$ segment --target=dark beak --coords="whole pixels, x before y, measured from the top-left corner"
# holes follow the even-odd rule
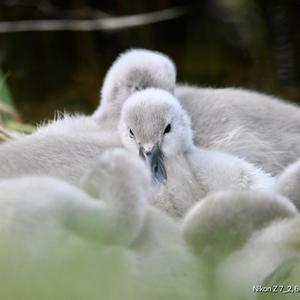
[[[141,157],[145,160],[151,171],[152,177],[153,182],[157,184],[158,183],[165,183],[163,182],[167,180],[167,175],[164,163],[164,156],[158,145],[159,144],[154,144],[152,148],[150,149],[145,149],[142,145],[139,149],[139,153]]]

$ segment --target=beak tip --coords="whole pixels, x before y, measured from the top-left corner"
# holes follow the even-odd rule
[[[146,161],[150,168],[152,176],[152,180],[154,184],[161,184],[165,183],[166,180],[167,182],[167,175],[163,160],[164,158],[163,152],[159,148],[158,144],[154,144],[151,148],[150,150],[148,146],[146,150],[143,146],[140,146],[139,151],[140,156]]]

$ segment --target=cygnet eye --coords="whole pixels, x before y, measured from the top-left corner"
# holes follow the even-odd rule
[[[165,129],[164,132],[164,134],[166,134],[170,132],[171,130],[171,124],[168,124]]]
[[[143,87],[141,86],[135,86],[135,90],[138,91],[144,90],[143,89]]]
[[[129,134],[131,138],[134,138],[134,134],[132,130],[130,128],[129,130]]]

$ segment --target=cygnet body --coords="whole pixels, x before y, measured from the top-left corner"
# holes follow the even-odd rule
[[[231,299],[256,299],[261,287],[273,287],[274,295],[282,293],[282,295],[287,294],[292,294],[297,297],[298,292],[297,290],[299,278],[300,238],[299,240],[300,228],[300,217],[279,220],[253,233],[251,237],[244,246],[234,252],[222,263],[218,267],[216,273],[216,286],[218,286],[218,297],[215,299],[222,299],[224,295],[220,292],[226,290]],[[293,268],[299,270],[293,274]],[[278,287],[276,292],[275,288],[276,284]]]
[[[63,179],[71,183],[78,185],[82,176],[89,168],[93,166],[94,162],[102,151],[110,147],[121,145],[117,134],[111,134],[106,131],[102,130],[101,126],[92,118],[83,116],[66,116],[62,119],[54,121],[47,125],[43,126],[31,135],[25,136],[13,141],[5,143],[0,146],[0,178],[10,178],[27,175],[36,176],[46,175]]]
[[[273,176],[279,174],[282,170],[300,157],[300,109],[299,107],[284,100],[257,92],[246,90],[239,88],[207,88],[179,85],[175,87],[175,95],[178,99],[191,118],[195,144],[210,149],[224,151],[243,158],[252,163],[260,167]]]
[[[223,151],[243,158],[273,175],[277,175],[286,167],[300,157],[300,108],[278,98],[269,96],[262,93],[236,88],[205,88],[186,85],[176,84],[176,70],[173,61],[162,53],[141,49],[134,49],[125,52],[117,59],[107,74],[102,90],[102,100],[101,105],[96,111],[93,117],[102,121],[107,120],[107,116],[115,115],[106,123],[110,127],[115,127],[118,120],[121,107],[127,98],[136,91],[152,87],[163,89],[174,94],[191,118],[195,145],[210,149]]]
[[[84,172],[89,169],[102,151],[108,148],[121,146],[117,130],[121,106],[126,98],[137,90],[150,86],[162,88],[170,92],[174,90],[176,73],[174,64],[166,57],[155,52],[144,50],[130,50],[119,57],[109,70],[104,81],[101,94],[101,105],[92,116],[67,115],[42,126],[31,135],[22,137],[17,140],[0,145],[0,178],[9,178],[26,175],[45,175],[54,176],[77,185]],[[147,62],[143,61],[146,55]]]
[[[131,151],[145,158],[152,172],[154,182],[159,182],[153,201],[154,205],[176,217],[181,217],[197,201],[209,193],[224,190],[242,190],[247,189],[261,191],[271,191],[273,187],[273,179],[269,176],[251,164],[239,158],[224,153],[196,147],[193,143],[190,119],[177,100],[168,92],[158,89],[148,89],[136,93],[128,99],[123,106],[119,128],[119,132],[123,145]]]

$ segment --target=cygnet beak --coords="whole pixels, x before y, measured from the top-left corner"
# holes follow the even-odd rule
[[[163,153],[160,149],[158,144],[153,144],[151,145],[141,145],[139,149],[139,153],[141,157],[145,160],[151,171],[152,177],[152,179],[155,184],[162,183],[166,180],[167,180],[167,175],[164,163],[164,157]]]

